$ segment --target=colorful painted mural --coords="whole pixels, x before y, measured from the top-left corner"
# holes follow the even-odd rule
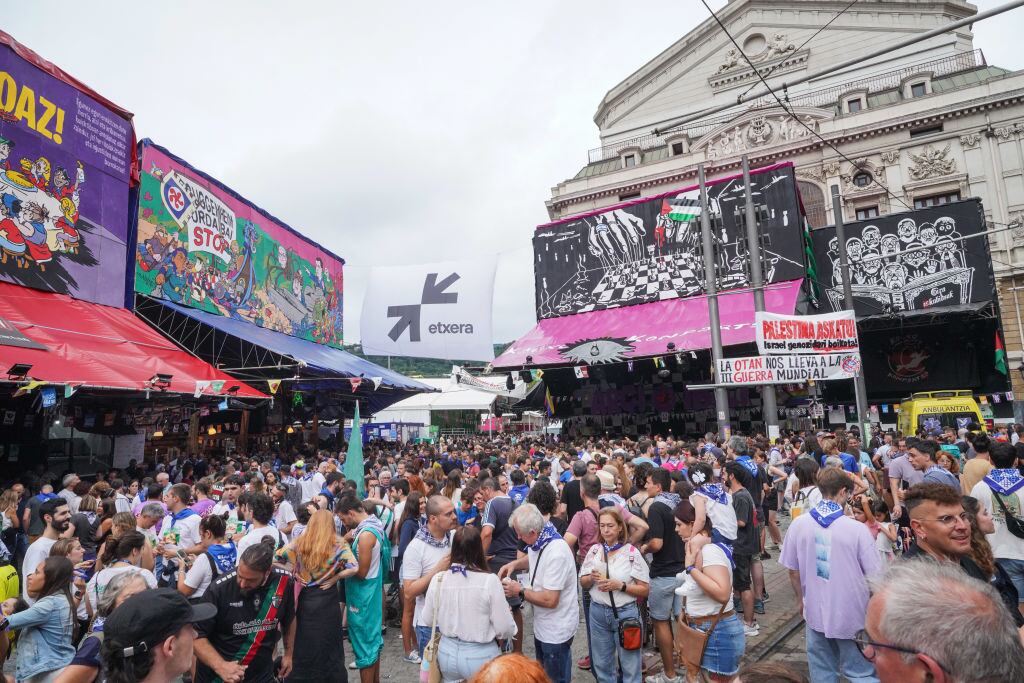
[[[135,292],[233,318],[304,339],[341,348],[343,336],[343,260],[304,237],[227,188],[149,140],[140,143],[141,173],[135,275]]]

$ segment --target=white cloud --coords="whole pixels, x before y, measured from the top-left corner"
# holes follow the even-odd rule
[[[621,3],[610,0],[565,0],[560,2],[474,3],[445,0],[432,3],[239,2],[107,3],[27,2],[5,16],[5,31],[136,114],[136,130],[217,177],[292,226],[346,259],[346,342],[358,340],[358,317],[367,267],[380,263],[401,264],[502,252],[495,291],[495,340],[508,342],[534,324],[530,239],[535,225],[548,220],[544,205],[553,185],[578,171],[598,136],[591,116],[607,90],[694,27],[707,13],[697,1]],[[1020,11],[976,26],[976,43],[992,63],[1017,69],[1021,59],[1013,48],[1024,15]]]

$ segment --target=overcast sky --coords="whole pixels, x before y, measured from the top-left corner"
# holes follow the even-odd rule
[[[119,2],[52,2],[36,0],[5,14],[2,29],[133,113],[138,137],[150,137],[345,259],[345,342],[359,341],[358,319],[368,267],[464,258],[500,252],[494,304],[494,341],[511,341],[535,324],[530,239],[535,225],[548,220],[544,205],[552,186],[577,172],[598,140],[592,115],[608,90],[708,16],[698,0],[651,1],[571,0],[496,3],[463,1],[350,3],[332,2]],[[1024,60],[1015,46],[1024,28],[1024,9],[975,26],[976,40],[991,64],[1020,69]],[[983,10],[999,3],[976,2]]]

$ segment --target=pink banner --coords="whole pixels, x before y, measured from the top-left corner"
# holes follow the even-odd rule
[[[551,365],[593,365],[691,350],[706,349],[711,347],[708,305],[705,295],[546,319],[515,342],[492,364],[495,369],[502,370]],[[723,345],[727,346],[755,342],[753,294],[751,290],[739,290],[718,295]],[[768,312],[786,315],[793,315],[803,280],[793,280],[767,286],[765,290],[765,307]]]

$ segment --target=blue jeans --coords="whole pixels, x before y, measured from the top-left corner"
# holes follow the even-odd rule
[[[815,683],[838,683],[840,672],[851,683],[880,683],[876,675],[874,665],[862,656],[853,640],[828,638],[807,626],[805,629],[807,654],[811,681]]]
[[[583,612],[585,620],[585,625],[588,642],[588,656],[593,662],[593,644],[590,635],[591,630],[590,613],[591,600],[589,590],[585,589],[581,589],[581,597]],[[591,665],[591,673],[596,677],[593,667]]]
[[[999,566],[1003,568],[1011,580],[1018,593],[1018,599],[1019,603],[1024,603],[1024,560],[1010,559],[997,559],[996,561]]]
[[[441,636],[438,651],[438,662],[444,683],[471,679],[486,663],[496,658],[501,654],[497,644],[493,641],[486,643],[480,643],[464,641],[446,636]]]
[[[553,644],[543,643],[534,638],[536,657],[553,683],[571,683],[572,677],[572,654],[571,650],[572,638],[562,644]]]
[[[611,607],[592,601],[590,608],[591,627],[590,638],[592,657],[592,671],[598,683],[642,683],[642,649],[632,650],[625,650],[620,647],[618,633],[618,624]],[[635,602],[618,608],[619,620],[630,617],[639,619],[639,613]],[[616,672],[621,665],[621,678]]]
[[[417,643],[417,648],[418,654],[422,657],[426,645],[430,640],[432,633],[432,627],[428,626],[422,626],[416,625],[415,628]]]

